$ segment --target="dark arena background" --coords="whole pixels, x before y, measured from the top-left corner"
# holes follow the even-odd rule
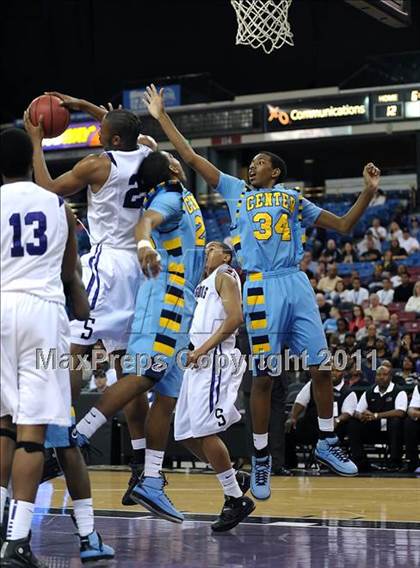
[[[100,105],[126,108],[140,117],[142,134],[154,137],[160,150],[174,151],[159,123],[148,112],[142,96],[148,84],[164,87],[166,111],[193,148],[221,171],[246,180],[250,161],[263,150],[279,155],[287,164],[286,188],[298,188],[302,196],[337,216],[345,216],[363,189],[363,168],[371,161],[381,170],[379,190],[349,235],[318,227],[307,227],[301,266],[313,288],[335,369],[334,416],[342,445],[360,468],[357,477],[338,477],[314,458],[318,435],[317,413],[307,365],[293,359],[273,380],[269,436],[272,458],[271,499],[256,501],[255,511],[231,531],[219,535],[210,529],[223,506],[223,494],[213,470],[174,438],[172,423],[163,465],[169,484],[165,490],[176,508],[185,515],[180,525],[156,517],[140,505],[124,506],[121,501],[131,475],[134,456],[126,419],[120,411],[94,434],[84,457],[89,467],[96,527],[105,543],[115,548],[115,557],[98,565],[151,568],[365,568],[420,567],[420,404],[416,404],[420,383],[420,6],[419,0],[293,0],[288,11],[275,11],[288,0],[243,0],[254,6],[252,32],[255,37],[268,30],[263,46],[235,44],[239,22],[230,0],[31,0],[5,0],[0,7],[0,133],[11,127],[23,128],[23,114],[33,99],[52,90]],[[53,449],[46,449],[44,476],[38,491],[32,525],[31,550],[48,566],[73,568],[80,565],[79,544],[71,518],[72,501]],[[68,127],[60,136],[42,141],[46,164],[53,179],[68,171],[89,154],[101,154],[100,123],[84,112],[72,110]],[[236,248],[229,229],[233,223],[224,198],[185,164],[186,184],[201,208],[208,242],[222,241]],[[242,417],[223,435],[235,468],[250,473],[253,444],[250,404],[252,373],[246,369],[235,405]],[[88,355],[89,366],[83,370],[83,391],[73,405],[78,422],[117,378],[99,337]],[[388,393],[403,391],[406,403],[399,411],[395,395],[388,410],[397,414],[379,418],[376,429],[366,429],[364,394],[378,392],[376,368],[390,361]],[[76,216],[79,256],[90,253],[87,187],[66,199]],[[276,16],[289,24],[288,41],[279,48]],[[237,347],[249,358],[246,326],[240,326]],[[351,411],[342,408],[341,388],[355,396]],[[233,262],[243,282],[246,278],[236,257]],[[278,297],[271,297],[274,312]],[[372,416],[381,411],[372,406]]]

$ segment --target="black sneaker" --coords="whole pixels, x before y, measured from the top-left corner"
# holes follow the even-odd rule
[[[142,475],[143,470],[143,466],[139,464],[131,463],[129,465],[132,471],[131,476],[128,483],[128,487],[125,493],[122,498],[122,505],[129,506],[138,504],[132,499],[130,494],[139,481]]]
[[[251,479],[251,475],[244,471],[240,470],[236,472],[236,479],[241,490],[244,496],[247,493],[250,487]]]
[[[214,532],[222,532],[227,531],[233,528],[237,525],[255,510],[255,503],[249,498],[244,496],[237,498],[229,496],[225,496],[225,502],[219,518],[210,526]]]
[[[1,559],[1,566],[5,568],[48,568],[46,564],[35,557],[30,548],[30,538],[29,536],[23,539],[5,541],[1,549],[0,557]]]

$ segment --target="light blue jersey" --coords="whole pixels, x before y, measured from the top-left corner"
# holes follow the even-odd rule
[[[259,272],[274,271],[284,268],[297,266],[303,254],[302,240],[303,236],[303,227],[313,225],[323,210],[301,196],[298,190],[287,189],[279,184],[271,188],[255,189],[246,185],[244,181],[229,175],[221,173],[217,189],[226,200],[230,212],[232,223],[231,232],[233,244],[240,263],[246,272]]]

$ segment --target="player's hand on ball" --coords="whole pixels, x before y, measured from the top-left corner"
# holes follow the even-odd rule
[[[149,112],[155,119],[159,120],[165,109],[164,106],[163,96],[164,90],[162,87],[158,92],[154,84],[152,84],[146,88],[143,100],[146,105]]]
[[[39,124],[35,126],[30,120],[29,109],[27,109],[24,113],[23,117],[23,121],[25,129],[28,134],[33,142],[37,142],[40,143],[44,137],[43,122],[43,117],[41,114],[39,117]]]
[[[61,105],[71,110],[79,111],[82,110],[82,99],[77,98],[57,92],[47,92],[43,94],[51,95],[57,97],[62,100]]]
[[[380,180],[380,173],[381,175],[380,169],[376,167],[373,163],[369,163],[364,167],[363,174],[366,188],[374,192],[378,189]]]
[[[147,278],[154,277],[158,276],[161,270],[160,256],[158,254],[154,249],[148,247],[144,247],[139,249],[138,256],[141,267],[144,274]]]

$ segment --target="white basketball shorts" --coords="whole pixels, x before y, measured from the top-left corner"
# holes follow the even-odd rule
[[[64,306],[27,293],[13,292],[4,292],[1,296],[1,417],[11,415],[15,424],[30,425],[52,424],[71,426],[70,414],[71,410],[70,376],[68,366],[69,340],[69,323],[66,311]],[[62,368],[58,365],[62,361]]]
[[[135,251],[128,251],[121,249],[116,249],[97,244],[88,254],[81,256],[82,270],[83,268],[82,278],[88,294],[91,310],[89,319],[85,321],[72,320],[70,324],[71,330],[71,343],[79,345],[92,345],[98,340],[102,340],[108,353],[119,350],[126,350],[134,313],[137,292],[140,284],[144,278]]]
[[[231,425],[240,420],[241,416],[235,405],[239,388],[246,368],[246,364],[238,349],[234,349],[224,357],[220,358],[221,351],[220,346],[209,353],[211,363],[208,368],[187,369],[184,373],[180,394],[177,403],[175,414],[174,435],[176,441],[191,438],[198,438],[222,432],[228,429]],[[225,367],[225,361],[229,362]]]

